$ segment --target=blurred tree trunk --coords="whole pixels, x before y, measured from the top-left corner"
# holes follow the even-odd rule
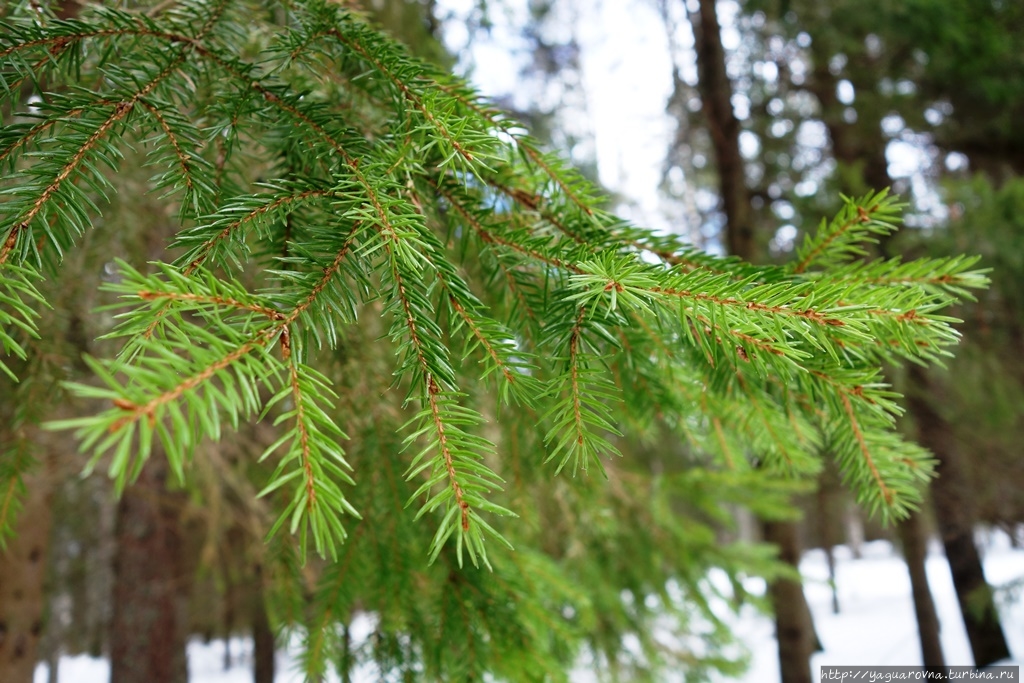
[[[834,548],[839,542],[841,522],[837,513],[842,506],[840,473],[833,459],[827,459],[818,483],[817,505],[818,517],[817,521],[820,541],[826,556],[832,597],[832,612],[837,615],[840,611],[836,573]]]
[[[254,683],[273,683],[275,672],[275,640],[268,614],[261,567],[258,564],[255,568],[255,576],[251,593],[252,607],[252,623],[254,646]]]
[[[843,525],[847,544],[850,549],[852,558],[858,560],[863,558],[863,546],[865,539],[865,533],[863,520],[861,516],[862,512],[855,502],[850,502],[846,506],[843,512]]]
[[[846,106],[839,101],[837,94],[839,79],[829,68],[834,47],[827,42],[813,37],[811,42],[812,76],[808,81],[807,88],[819,103],[822,121],[827,128],[834,158],[841,163],[851,167],[859,167],[863,185],[843,189],[856,195],[883,189],[892,185],[886,154],[886,142],[882,136],[881,111],[857,109],[856,123],[849,123],[844,116]],[[876,88],[876,83],[857,82],[853,84],[858,90]]]
[[[916,620],[917,620],[923,664],[931,670],[944,669],[945,664],[940,635],[940,626],[934,602],[931,594],[926,572],[927,544],[927,532],[920,512],[914,512],[898,525],[904,555],[911,581]]]
[[[700,0],[698,11],[690,14],[695,41],[699,79],[698,89],[701,98],[704,118],[713,144],[720,183],[719,189],[727,224],[724,242],[729,253],[751,261],[756,252],[744,161],[740,152],[739,137],[741,128],[732,106],[733,89],[726,70],[725,53],[721,38],[721,28],[717,17],[715,0]]]
[[[55,460],[47,454],[45,462],[23,477],[26,492],[13,534],[0,554],[0,680],[4,683],[32,683],[38,656],[38,648],[43,632],[43,620],[46,597],[44,585],[52,519],[51,508],[56,486]],[[81,8],[77,0],[62,0],[56,4],[55,11],[60,19],[74,19]],[[45,84],[26,79],[22,86],[22,95],[27,98],[36,86],[45,91]],[[16,421],[11,415],[0,415],[3,430]],[[13,438],[13,434],[0,434],[0,452],[6,437]],[[13,389],[4,377],[4,390],[14,395]],[[56,667],[50,667],[52,677]]]
[[[32,683],[37,658],[37,649],[43,630],[43,619],[45,599],[44,583],[46,574],[47,555],[52,517],[50,511],[54,489],[53,468],[44,465],[37,467],[23,478],[28,493],[22,501],[23,507],[19,514],[14,537],[8,540],[6,549],[0,553],[0,680],[4,683]]]
[[[1001,626],[991,590],[986,581],[979,553],[975,544],[973,533],[976,520],[964,464],[956,448],[952,427],[934,408],[932,401],[940,399],[939,388],[920,367],[912,365],[909,371],[911,385],[907,393],[908,406],[917,424],[921,444],[930,449],[938,462],[937,477],[932,484],[934,510],[975,663],[979,667],[1010,657],[1008,646]]]
[[[786,683],[811,683],[810,658],[814,652],[822,649],[814,628],[813,620],[800,582],[788,579],[777,579],[769,584],[769,595],[775,614],[781,682]],[[779,548],[780,560],[798,569],[800,557],[800,546],[797,523],[791,521],[779,522],[765,521],[763,525],[764,539]]]
[[[179,520],[180,495],[166,491],[168,467],[161,450],[155,444],[152,456],[143,468],[138,481],[125,490],[118,508],[113,621],[111,629],[111,683],[186,683],[186,620],[182,602],[185,595],[182,566],[183,545]]]
[[[722,41],[715,0],[699,0],[697,11],[689,13],[695,41],[699,81],[698,88],[702,103],[704,118],[713,143],[720,185],[719,189],[726,221],[724,241],[729,253],[751,262],[756,261],[757,247],[754,237],[749,193],[746,182],[746,170],[739,143],[741,128],[732,106],[733,87],[726,70],[725,50]],[[780,577],[770,584],[769,593],[775,615],[781,678],[783,683],[811,683],[810,656],[820,646],[813,625],[813,621],[800,582]],[[787,522],[763,522],[763,539],[778,546],[781,560],[797,570],[801,551],[797,523]]]

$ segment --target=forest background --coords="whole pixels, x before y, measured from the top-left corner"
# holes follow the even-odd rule
[[[947,370],[891,368],[891,379],[907,396],[908,417],[901,426],[935,454],[940,468],[927,511],[887,531],[864,519],[827,467],[797,503],[807,512],[804,524],[753,521],[746,507],[769,519],[782,517],[780,490],[733,479],[684,481],[668,511],[705,522],[685,540],[678,570],[697,583],[702,570],[717,563],[734,563],[732,570],[786,577],[757,545],[717,556],[714,547],[736,538],[773,541],[791,562],[804,547],[856,541],[856,533],[898,535],[912,569],[925,661],[942,661],[929,637],[929,611],[920,571],[926,534],[939,532],[949,555],[975,657],[981,663],[1008,656],[974,546],[973,531],[980,524],[999,526],[1020,542],[1024,467],[1016,451],[1021,425],[1021,304],[1024,138],[1024,11],[1016,3],[924,0],[912,3],[664,2],[644,5],[657,18],[671,58],[667,132],[656,195],[614,197],[612,207],[641,225],[674,229],[702,248],[759,263],[785,263],[821,218],[840,211],[839,193],[856,196],[889,186],[908,201],[906,230],[876,245],[882,257],[977,253],[991,269],[992,286],[956,311],[966,336]],[[82,651],[116,654],[112,644],[132,643],[133,617],[113,613],[167,599],[189,617],[168,623],[168,657],[181,658],[186,635],[252,631],[264,657],[256,675],[268,681],[266,652],[276,627],[316,619],[317,567],[306,567],[309,595],[285,595],[260,569],[267,560],[261,543],[265,512],[244,503],[251,488],[239,455],[268,439],[256,429],[207,463],[194,488],[165,493],[159,472],[114,504],[109,482],[100,477],[79,478],[82,463],[66,456],[77,449],[64,433],[32,432],[31,442],[45,446],[0,575],[26,578],[3,583],[5,624],[27,623],[30,636],[15,663]],[[499,101],[597,181],[617,184],[599,163],[602,141],[584,117],[590,99],[576,19],[592,8],[566,0],[518,5],[492,2],[468,8],[392,0],[365,7],[414,52],[448,67],[456,61],[441,45],[486,43],[502,12],[517,19],[512,30],[526,59],[515,94]],[[699,672],[731,666],[722,656],[729,634],[704,630],[701,648],[668,653],[650,633],[640,633],[639,655],[618,653],[622,632],[645,623],[608,583],[589,596],[622,621],[601,634],[601,619],[583,639],[597,653],[617,653],[598,667],[625,680],[643,680],[659,663]],[[33,362],[54,366],[2,394],[7,426],[33,421],[17,413],[37,403],[25,392],[54,392],[47,378],[86,377],[79,353],[91,347],[92,280],[78,273],[65,279],[54,323],[63,333]],[[802,680],[814,639],[804,610],[796,609],[792,582],[780,577],[770,595],[780,618],[798,626],[782,656],[784,680]],[[332,636],[331,663],[391,657],[403,666],[402,638],[387,633],[361,650],[348,650],[345,628]],[[123,200],[105,220],[122,226],[147,207],[146,171],[121,176]],[[667,434],[649,433],[632,455],[655,475],[681,447]],[[681,631],[699,629],[692,593],[676,607]],[[635,503],[647,484],[638,482],[617,512],[644,516]],[[610,545],[603,560],[616,565],[630,545]],[[125,579],[124,571],[163,571],[162,579]],[[664,612],[671,598],[662,586],[650,612]],[[634,574],[633,596],[645,594],[647,576]],[[140,544],[154,529],[165,539],[163,547]],[[572,540],[586,520],[557,531]],[[127,519],[148,520],[149,529],[131,529]],[[19,640],[11,635],[0,646],[13,653]],[[736,505],[715,512],[721,497]],[[564,601],[578,587],[560,586]],[[665,539],[639,538],[655,547]],[[384,332],[366,329],[366,341]],[[14,668],[2,680],[20,680]],[[228,480],[235,490],[211,484]],[[149,659],[138,652],[121,658]]]

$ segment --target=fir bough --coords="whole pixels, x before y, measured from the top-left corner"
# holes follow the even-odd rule
[[[970,257],[904,262],[862,260],[867,242],[894,229],[900,206],[884,193],[849,199],[840,215],[809,238],[790,267],[762,267],[706,255],[609,215],[598,192],[465,84],[411,57],[358,14],[327,2],[262,3],[221,0],[175,3],[155,15],[91,7],[76,21],[58,21],[28,4],[11,10],[0,26],[0,106],[10,113],[0,136],[0,342],[8,356],[23,357],[34,335],[39,277],[52,276],[113,200],[111,179],[138,150],[153,173],[149,185],[176,217],[175,235],[158,264],[119,262],[107,291],[118,296],[118,358],[88,360],[98,382],[74,384],[75,393],[104,401],[103,411],[52,425],[74,429],[86,450],[124,487],[137,475],[157,439],[182,481],[197,445],[258,417],[274,421],[280,438],[261,456],[270,463],[262,493],[276,507],[276,525],[336,561],[323,587],[344,592],[349,550],[377,532],[362,517],[407,485],[401,501],[432,527],[422,561],[435,561],[452,547],[455,563],[495,564],[494,578],[474,573],[451,579],[468,592],[440,593],[438,600],[470,600],[476,582],[497,582],[514,595],[547,560],[530,548],[493,553],[494,541],[535,519],[544,502],[518,491],[517,480],[608,468],[630,434],[667,428],[705,468],[759,481],[773,472],[813,473],[822,452],[833,453],[861,503],[885,517],[905,514],[933,469],[928,454],[893,431],[899,399],[881,376],[883,362],[940,360],[958,337],[943,309],[986,281]],[[385,449],[404,449],[402,473],[379,469],[360,442],[362,472],[345,450],[349,418],[338,406],[336,357],[380,319],[377,341],[393,359],[393,386],[406,397],[400,437],[359,436]],[[649,498],[657,513],[604,502],[597,505],[671,525],[672,503],[617,467],[609,485]],[[325,631],[310,630],[308,672],[323,669]],[[550,583],[551,605],[577,603],[573,585]],[[625,529],[595,518],[597,547]],[[433,661],[423,653],[429,671],[461,671],[473,662]],[[530,435],[538,456],[521,460],[516,434]],[[570,656],[538,651],[536,671]],[[664,592],[664,583],[644,577],[633,588]],[[538,486],[538,492],[591,484],[578,480]],[[327,628],[343,593],[334,593],[321,626]],[[590,645],[612,657],[615,645],[593,641]],[[505,671],[498,655],[483,670]],[[707,550],[714,540],[689,541]]]

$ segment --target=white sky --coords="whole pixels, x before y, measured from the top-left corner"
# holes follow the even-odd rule
[[[607,0],[594,3],[593,12],[581,17],[577,39],[581,47],[583,85],[588,97],[589,113],[594,135],[600,180],[606,186],[638,202],[642,216],[650,216],[657,212],[656,189],[661,181],[661,168],[674,125],[665,114],[665,107],[672,90],[669,48],[661,19],[650,4]]]
[[[618,206],[619,213],[639,224],[657,228],[667,227],[659,209],[658,187],[661,180],[661,166],[675,125],[664,112],[671,90],[671,61],[667,36],[653,0],[578,0],[560,3],[557,10],[565,14],[549,24],[550,38],[568,40],[575,30],[575,39],[580,48],[581,76],[587,111],[568,114],[587,119],[576,123],[592,135],[600,180],[605,187],[629,199],[636,207]],[[536,92],[523,92],[521,71],[528,58],[526,43],[518,33],[528,15],[527,0],[509,0],[491,5],[492,35],[476,34],[463,70],[471,65],[470,79],[484,94],[493,97],[512,95],[515,104],[526,109]],[[472,15],[477,0],[438,0],[438,15],[443,18],[448,12],[456,20],[445,22],[445,39],[451,49],[461,53],[470,37],[462,18]]]

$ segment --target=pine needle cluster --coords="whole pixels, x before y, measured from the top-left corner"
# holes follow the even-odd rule
[[[158,263],[118,261],[106,290],[115,297],[117,357],[87,359],[96,380],[69,389],[102,405],[98,412],[51,425],[74,430],[84,450],[123,487],[131,484],[158,441],[178,478],[185,482],[196,446],[248,421],[272,420],[279,438],[257,457],[267,464],[260,494],[276,511],[275,544],[286,531],[332,562],[324,580],[323,623],[309,629],[309,672],[325,666],[323,638],[340,643],[331,609],[360,602],[345,578],[367,542],[393,544],[393,557],[494,566],[494,572],[451,574],[452,590],[438,594],[455,611],[478,608],[496,621],[464,638],[491,652],[481,669],[512,679],[522,660],[501,659],[510,642],[533,643],[536,672],[572,659],[572,652],[536,648],[538,633],[500,633],[499,603],[471,604],[496,591],[545,593],[536,599],[556,614],[587,601],[544,553],[507,549],[518,525],[550,524],[538,516],[576,486],[599,509],[565,512],[609,555],[590,556],[590,571],[627,572],[614,557],[642,539],[646,516],[673,517],[676,504],[615,463],[633,436],[659,429],[681,442],[701,469],[673,474],[680,481],[749,492],[714,479],[719,471],[750,484],[775,474],[812,474],[827,452],[863,505],[887,518],[916,506],[933,466],[928,454],[893,431],[899,398],[881,375],[885,363],[940,361],[958,337],[943,309],[986,282],[974,259],[866,260],[866,244],[895,229],[901,206],[883,192],[846,200],[842,213],[807,237],[793,265],[760,267],[698,252],[678,239],[635,227],[607,212],[600,192],[464,83],[412,57],[357,13],[328,2],[193,1],[174,2],[155,14],[91,7],[77,20],[57,20],[32,3],[10,10],[0,26],[0,101],[6,122],[0,133],[0,340],[7,359],[29,355],[43,298],[38,287],[100,224],[126,157],[144,153],[152,189],[175,217],[175,234]],[[403,396],[397,437],[344,412],[354,380],[338,376],[339,360],[357,339],[391,358],[393,389]],[[396,639],[378,643],[375,660],[451,673],[476,664]],[[544,628],[602,632],[578,620],[606,618],[597,604]],[[372,510],[398,493],[417,520],[389,521]],[[402,551],[406,523],[430,529],[428,546]],[[553,480],[556,474],[606,471],[611,478],[601,494],[582,478]],[[394,451],[405,472],[379,470],[373,449]],[[404,630],[431,629],[428,612],[403,613]],[[609,634],[590,643],[613,658],[622,645]],[[407,584],[373,605],[382,620]],[[601,516],[609,510],[633,521],[632,535]],[[642,579],[632,588],[664,594],[666,583]],[[534,482],[551,500],[521,492],[522,481]],[[661,538],[711,549],[714,539]],[[514,441],[519,433],[529,435],[528,457]],[[628,613],[608,603],[605,614]]]

